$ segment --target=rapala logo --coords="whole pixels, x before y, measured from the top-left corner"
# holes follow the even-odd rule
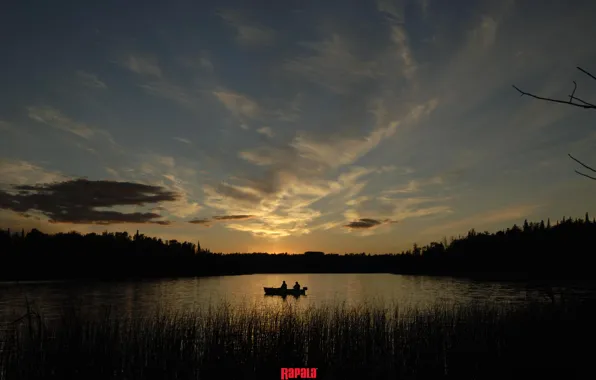
[[[316,379],[317,375],[317,368],[281,368],[281,380],[296,379]]]

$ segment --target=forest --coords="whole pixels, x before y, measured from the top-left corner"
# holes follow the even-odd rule
[[[586,214],[584,218],[564,218],[551,224],[550,220],[537,222],[525,221],[521,227],[516,225],[494,233],[471,230],[464,236],[448,238],[422,246],[416,245],[404,252],[381,254],[353,253],[343,254],[308,252],[303,254],[233,253],[215,253],[194,243],[148,237],[138,232],[133,235],[123,232],[81,235],[77,232],[46,234],[34,229],[27,233],[22,231],[0,230],[0,280],[98,279],[205,276],[263,273],[386,273],[465,276],[499,280],[512,279],[575,279],[591,277],[591,256],[596,245],[596,221]]]

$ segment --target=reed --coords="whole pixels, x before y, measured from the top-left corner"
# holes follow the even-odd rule
[[[556,372],[568,379],[590,369],[591,359],[584,350],[590,343],[589,336],[595,336],[590,305],[578,304],[561,306],[532,303],[524,305],[437,305],[423,309],[366,305],[351,307],[340,305],[301,309],[289,306],[272,311],[249,306],[233,307],[227,304],[187,313],[170,313],[163,311],[144,318],[116,318],[108,312],[99,317],[87,317],[76,309],[66,310],[58,320],[44,321],[33,313],[16,326],[14,336],[7,339],[0,354],[0,379],[208,379],[223,378],[246,379],[280,379],[280,367],[318,367],[318,379],[340,379],[353,378],[380,379],[435,378],[480,379],[517,375],[523,370],[534,377]]]

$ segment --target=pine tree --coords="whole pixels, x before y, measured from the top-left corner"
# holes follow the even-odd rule
[[[549,217],[547,220],[547,224],[546,228],[549,229],[551,228],[550,219]]]
[[[585,223],[589,223],[590,221],[589,222],[589,217],[588,212],[586,212],[585,217]]]

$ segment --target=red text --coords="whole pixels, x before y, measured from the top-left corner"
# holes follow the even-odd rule
[[[315,379],[317,372],[317,368],[281,368],[281,380],[296,379]]]

